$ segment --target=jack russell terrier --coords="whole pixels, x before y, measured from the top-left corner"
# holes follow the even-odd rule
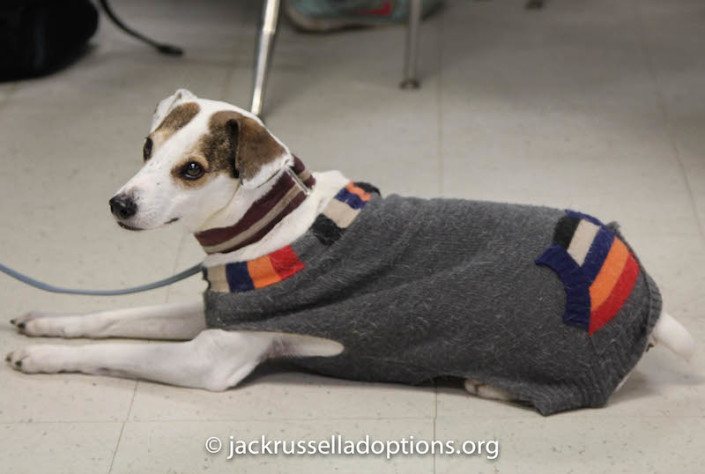
[[[29,313],[11,322],[25,335],[73,338],[133,338],[187,341],[155,344],[33,345],[7,355],[11,367],[26,373],[76,372],[137,378],[221,392],[236,385],[266,359],[287,358],[299,366],[322,374],[357,380],[415,384],[441,376],[462,377],[469,392],[483,397],[528,403],[545,415],[575,408],[604,406],[651,344],[662,343],[687,360],[695,347],[688,331],[662,309],[660,293],[615,224],[605,224],[585,214],[542,207],[449,199],[383,198],[373,185],[352,182],[338,172],[311,173],[254,115],[226,103],[201,99],[183,89],[158,104],[144,148],[144,166],[109,202],[119,226],[135,231],[156,228],[178,221],[193,233],[207,254],[202,267],[208,286],[202,301],[84,314]]]

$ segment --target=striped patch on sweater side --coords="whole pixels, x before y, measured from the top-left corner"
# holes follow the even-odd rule
[[[317,237],[320,242],[327,246],[331,245],[341,238],[344,232],[352,223],[366,204],[371,198],[373,193],[379,193],[376,187],[363,183],[356,183],[350,182],[336,194],[323,211],[317,218],[312,227],[313,234]]]
[[[567,297],[566,308],[563,318],[565,323],[579,327],[587,331],[592,335],[615,317],[630,295],[639,274],[640,268],[635,258],[624,242],[617,236],[615,231],[593,217],[568,210],[566,215],[559,220],[554,231],[553,245],[536,260],[536,264],[547,266],[556,272],[564,285]]]

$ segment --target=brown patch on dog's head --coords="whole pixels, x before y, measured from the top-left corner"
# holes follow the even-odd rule
[[[170,136],[188,124],[200,111],[200,106],[194,102],[186,102],[173,108],[154,131],[152,134],[159,134],[162,141],[166,140]]]
[[[228,170],[236,177],[240,178],[244,184],[252,181],[260,172],[263,166],[282,156],[285,152],[284,148],[267,130],[264,126],[254,119],[233,111],[221,111],[214,114],[209,120],[209,133],[203,137],[197,147],[202,155],[208,160],[210,172]]]

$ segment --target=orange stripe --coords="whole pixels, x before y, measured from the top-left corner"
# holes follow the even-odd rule
[[[622,307],[630,295],[638,277],[640,269],[634,257],[630,254],[626,263],[623,271],[613,291],[603,305],[597,309],[592,311],[590,318],[589,334],[592,335],[603,326],[613,319]]]
[[[590,287],[591,307],[593,311],[597,309],[607,300],[621,275],[630,254],[628,249],[624,243],[619,239],[615,237],[611,248],[596,278]]]
[[[255,259],[247,262],[248,271],[255,287],[256,288],[261,288],[280,282],[281,278],[274,268],[268,255]]]
[[[346,187],[347,190],[352,193],[357,195],[359,197],[364,201],[368,201],[371,197],[369,193],[365,192],[364,190],[359,187],[354,185],[351,181]]]

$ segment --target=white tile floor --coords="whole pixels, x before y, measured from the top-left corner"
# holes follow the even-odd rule
[[[705,234],[705,4],[697,0],[552,1],[544,11],[526,12],[518,2],[454,1],[423,26],[421,57],[422,90],[399,91],[403,29],[390,28],[308,36],[282,26],[266,108],[270,127],[314,169],[336,168],[378,184],[384,191],[425,196],[439,195],[574,207],[619,222],[662,289],[668,308],[702,341],[705,336]],[[133,381],[76,375],[28,376],[0,367],[0,472],[335,472],[556,472],[704,472],[705,358],[700,350],[689,365],[662,349],[646,355],[627,385],[604,409],[579,411],[544,418],[530,410],[471,398],[458,389],[443,385],[418,388],[354,383],[276,370],[265,371],[237,390],[216,394]],[[0,170],[1,262],[69,286],[116,287],[154,279],[195,262],[201,254],[193,239],[172,230],[133,234],[119,230],[107,213],[107,199],[139,166],[140,147],[155,102],[178,87],[248,106],[257,2],[115,0],[115,7],[136,26],[188,49],[183,59],[162,58],[103,23],[90,55],[71,69],[43,80],[0,85]],[[399,456],[389,461],[379,457],[250,457],[229,461],[206,453],[202,444],[208,436],[255,439],[264,434],[283,439],[325,439],[336,433],[355,440],[367,434],[377,439],[499,439],[501,455],[492,462],[483,457]],[[147,294],[105,300],[44,294],[0,276],[3,321],[0,325],[1,353],[31,342],[14,332],[7,320],[29,309],[86,310],[195,298],[204,286],[198,279]]]

